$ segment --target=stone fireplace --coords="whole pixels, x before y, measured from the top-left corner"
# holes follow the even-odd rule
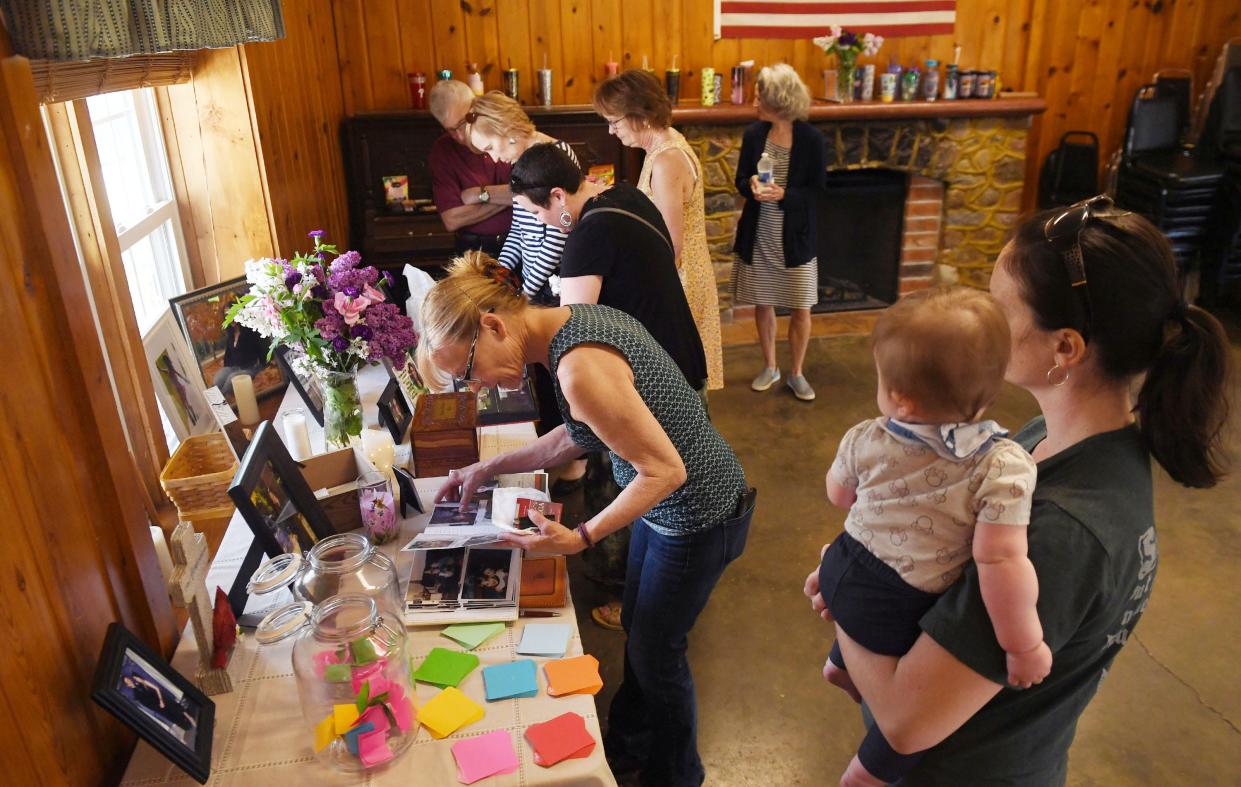
[[[900,236],[896,291],[898,295],[939,282],[986,287],[990,269],[1020,211],[1025,167],[1025,147],[1030,115],[1008,117],[946,117],[843,120],[839,122],[813,122],[827,137],[828,171],[880,169],[909,175]],[[678,119],[678,125],[704,165],[708,234],[719,287],[723,321],[749,318],[751,308],[733,307],[731,291],[732,243],[739,212],[733,182],[744,125],[694,125]],[[860,300],[857,308],[877,308],[883,305],[872,298]]]

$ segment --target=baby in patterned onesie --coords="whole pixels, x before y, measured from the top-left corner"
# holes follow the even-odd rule
[[[919,619],[961,575],[971,558],[977,563],[982,594],[998,640],[1006,652],[1010,683],[1021,688],[1042,681],[1052,665],[1036,610],[1037,577],[1026,555],[1026,533],[1037,470],[1033,459],[994,422],[979,420],[1000,390],[1011,349],[1007,319],[988,293],[961,288],[923,291],[906,296],[882,313],[871,336],[878,377],[877,403],[882,416],[862,422],[846,432],[825,481],[830,502],[849,510],[844,532],[825,550],[820,569],[820,591],[833,617],[848,636],[873,653],[903,655],[920,635]],[[896,755],[873,724],[856,760],[875,776],[894,782],[914,765],[920,755]],[[825,678],[861,701],[835,645],[823,670]]]

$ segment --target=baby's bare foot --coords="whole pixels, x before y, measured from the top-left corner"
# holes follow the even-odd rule
[[[854,701],[860,704],[862,700],[861,696],[853,682],[847,671],[838,667],[830,659],[825,662],[823,669],[823,677],[830,683],[836,686],[847,693]]]

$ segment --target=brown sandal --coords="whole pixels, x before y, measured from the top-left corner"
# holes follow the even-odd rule
[[[613,601],[598,607],[593,608],[591,612],[592,619],[596,624],[605,629],[616,631],[622,631],[623,627],[621,622],[622,602],[617,601]]]

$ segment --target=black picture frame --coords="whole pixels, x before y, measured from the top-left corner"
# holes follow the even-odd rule
[[[298,463],[293,460],[270,421],[262,421],[259,426],[228,491],[230,497],[269,557],[297,550],[306,551],[320,539],[333,535],[335,531],[302,474]]]
[[[413,413],[401,391],[401,387],[395,377],[390,377],[377,403],[379,423],[388,429],[395,443],[401,445],[413,419]]]
[[[133,730],[159,752],[201,784],[205,784],[210,775],[215,709],[214,702],[119,622],[112,622],[108,627],[92,682],[91,699]]]
[[[272,355],[284,375],[303,401],[308,411],[319,425],[323,426],[323,412],[324,404],[323,393],[318,381],[313,375],[306,377],[299,375],[293,367],[288,357],[289,349],[283,346],[276,349]]]
[[[478,408],[477,425],[484,426],[535,421],[539,419],[538,403],[532,388],[530,378],[525,378],[520,389],[513,391],[500,391],[498,387],[487,387],[480,390],[477,397]]]
[[[411,507],[418,513],[425,513],[423,505],[418,494],[413,475],[403,467],[393,466],[400,494],[400,510],[402,518],[406,516],[407,507]]]
[[[249,361],[240,371],[252,374],[256,398],[260,399],[284,391],[289,381],[275,361],[267,359],[269,344],[256,331],[236,323],[224,330],[222,323],[229,306],[248,291],[250,283],[242,276],[171,298],[169,302],[174,316],[189,345],[205,387],[218,386],[235,409],[235,402],[223,364],[227,345],[231,340],[239,354]]]

